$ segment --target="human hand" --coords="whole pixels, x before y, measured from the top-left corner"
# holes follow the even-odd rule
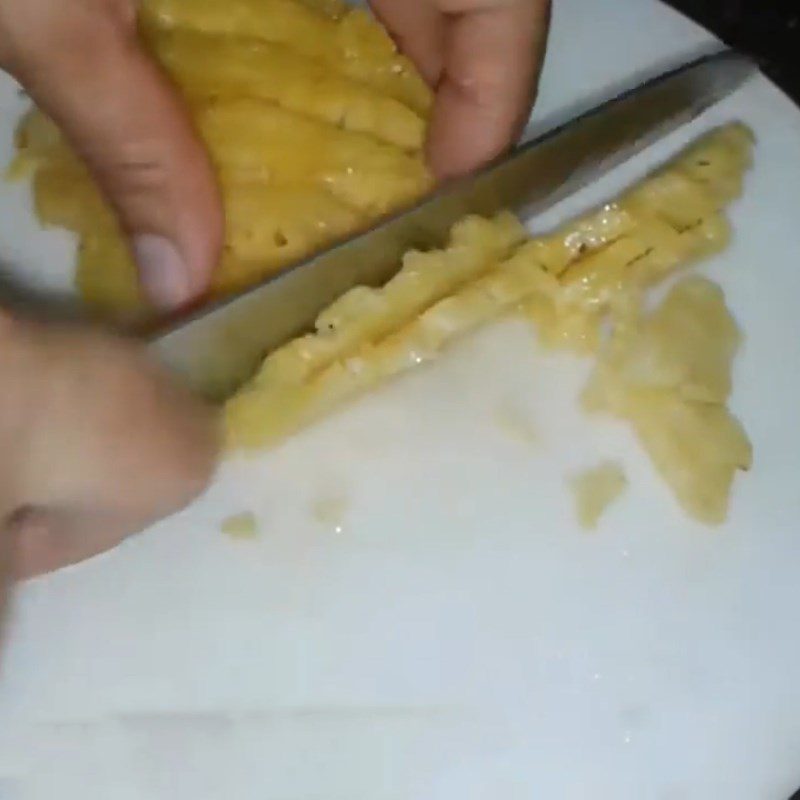
[[[0,313],[0,380],[12,389],[0,401],[0,522],[7,574],[28,575],[80,560],[115,544],[125,536],[188,501],[203,486],[212,469],[215,447],[207,412],[168,383],[131,345],[78,330],[44,327],[13,321]],[[220,198],[208,157],[182,105],[136,38],[136,0],[0,0],[0,65],[20,81],[38,105],[62,128],[113,204],[132,243],[143,285],[154,302],[165,309],[182,305],[203,292],[222,245],[223,221]],[[468,171],[501,152],[521,130],[533,99],[546,38],[548,0],[373,0],[375,10],[438,91],[428,148],[434,171],[444,177]]]
[[[118,544],[122,539],[188,503],[204,488],[212,473],[217,452],[217,426],[212,411],[170,381],[147,357],[140,346],[80,327],[34,323],[15,319],[0,310],[0,503],[0,604],[4,588],[15,578],[25,578],[86,559]]]
[[[0,67],[11,73],[61,129],[87,163],[115,209],[132,244],[144,289],[157,307],[168,310],[185,304],[204,292],[221,249],[223,237],[223,213],[216,181],[205,149],[195,134],[187,112],[158,67],[140,45],[136,25],[137,0],[0,0]]]
[[[428,157],[436,175],[445,178],[469,172],[503,152],[522,132],[534,101],[549,28],[550,0],[370,0],[373,9],[392,34],[401,50],[415,62],[427,81],[436,88],[436,97],[428,143]]]
[[[204,291],[221,250],[224,224],[220,195],[206,151],[194,131],[187,112],[156,64],[139,44],[136,25],[137,0],[0,0],[0,66],[16,77],[35,101],[59,126],[86,162],[111,202],[130,238],[144,289],[158,308],[171,309],[191,301]],[[520,134],[533,101],[546,42],[550,0],[371,0],[374,10],[437,92],[428,146],[431,167],[440,178],[467,172],[499,154]]]

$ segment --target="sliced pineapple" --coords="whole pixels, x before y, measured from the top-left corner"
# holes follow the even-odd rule
[[[320,62],[311,61],[285,46],[252,40],[207,35],[188,31],[168,31],[153,36],[153,47],[162,63],[192,102],[210,98],[245,96],[273,102],[291,111],[318,119],[344,129],[372,135],[380,140],[410,151],[418,151],[422,148],[425,132],[425,121],[422,116],[398,100],[351,80]]]
[[[504,214],[491,221],[476,217],[468,217],[456,225],[452,231],[450,245],[446,250],[426,253],[412,252],[406,255],[400,272],[382,288],[358,287],[345,294],[319,316],[314,333],[298,338],[276,351],[267,358],[255,380],[260,384],[297,382],[304,380],[337,360],[348,356],[361,345],[381,339],[414,319],[429,306],[495,266],[498,260],[510,253],[525,237],[525,230],[512,214]]]
[[[624,237],[636,235],[644,246],[642,252],[652,247],[651,239],[665,229],[655,226],[659,220],[666,223],[678,233],[695,231],[694,245],[702,251],[701,242],[714,242],[719,235],[719,212],[741,193],[743,175],[752,162],[753,137],[749,128],[738,122],[713,129],[684,151],[678,157],[614,201],[605,204],[576,222],[571,222],[539,240],[540,260],[554,274],[560,275],[586,256],[604,249]]]
[[[337,129],[262,101],[242,99],[203,106],[197,117],[218,167],[227,221],[226,251],[212,281],[212,292],[220,295],[248,286],[264,276],[366,226],[371,220],[419,196],[431,183],[422,159],[380,142],[370,136]],[[78,161],[46,119],[37,113],[26,118],[20,137],[22,145],[16,171],[33,171],[35,209],[42,224],[67,228],[88,237],[120,240],[103,248],[114,252],[104,263],[97,257],[97,242],[89,243],[79,261],[77,285],[87,303],[105,317],[127,321],[138,302],[141,316],[148,314],[115,217],[83,165]],[[91,275],[93,269],[102,270],[103,274]]]
[[[628,346],[642,340],[641,299],[644,288],[687,262],[725,247],[730,233],[718,198],[733,198],[730,187],[742,183],[719,169],[713,178],[726,184],[724,191],[708,183],[695,186],[701,200],[686,201],[687,216],[673,210],[674,198],[685,199],[692,184],[682,179],[671,185],[667,168],[604,209],[615,209],[613,223],[608,212],[595,212],[553,236],[522,242],[519,224],[505,216],[490,221],[472,217],[455,227],[449,247],[442,251],[408,254],[398,275],[382,289],[358,288],[348,293],[319,317],[315,332],[287,344],[268,357],[257,376],[226,405],[227,440],[230,447],[255,448],[274,443],[355,396],[432,358],[463,333],[522,307],[535,318],[547,342],[565,342],[584,351],[598,350],[603,342],[602,327],[610,314],[616,333],[605,349],[598,375],[604,375],[622,361],[622,354],[645,352]],[[678,335],[659,354],[661,380],[679,380],[684,391],[695,398],[724,388],[724,366],[705,382],[696,376],[721,358],[729,366],[735,346],[731,327],[715,305],[719,300],[709,288],[691,283],[676,290],[678,294],[645,327],[658,339],[661,329],[702,317],[705,333],[722,339],[686,363],[691,337],[701,335],[700,327],[689,325],[694,334]],[[703,152],[703,161],[714,161],[717,147],[725,149],[724,163],[732,170],[744,169],[749,157],[735,148],[747,148],[751,138],[717,130],[687,152]],[[582,246],[564,245],[574,238],[569,230],[577,231]],[[597,379],[594,392],[600,397],[606,384]],[[645,357],[627,361],[634,372]],[[612,227],[616,233],[612,240],[602,238]],[[686,153],[674,162],[685,165]],[[698,209],[708,216],[695,220]]]
[[[549,298],[535,297],[527,309],[545,343],[583,353],[595,353],[600,345],[602,320],[623,297],[630,301],[674,271],[726,249],[732,233],[722,208],[741,192],[742,172],[751,162],[752,135],[743,125],[734,124],[713,130],[663,168],[613,202],[604,205],[582,219],[538,240],[539,257],[548,270],[557,275],[564,290]]]
[[[227,444],[234,448],[253,449],[273,444],[313,421],[329,413],[345,401],[361,394],[396,376],[435,358],[445,346],[466,333],[512,310],[522,301],[538,291],[551,292],[554,279],[537,261],[534,248],[523,244],[514,254],[496,264],[495,268],[424,310],[415,318],[379,339],[363,340],[357,348],[348,348],[347,354],[302,380],[306,374],[301,361],[291,373],[287,364],[282,364],[277,378],[274,362],[225,405]]]
[[[223,36],[245,37],[282,45],[307,58],[319,61],[331,69],[398,100],[419,112],[425,112],[431,107],[432,93],[408,60],[399,54],[393,42],[382,28],[362,9],[349,9],[337,16],[321,14],[309,4],[295,0],[227,0],[223,3],[213,0],[146,0],[142,5],[141,16],[144,29],[187,29]]]
[[[384,144],[367,135],[339,129],[257,99],[243,98],[210,103],[198,109],[197,123],[224,182],[240,180],[259,181],[272,185],[290,185],[298,183],[316,183],[344,202],[376,217],[416,198],[431,187],[431,179],[421,156],[409,154],[395,147]]]

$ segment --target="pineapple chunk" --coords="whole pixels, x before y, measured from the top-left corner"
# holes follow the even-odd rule
[[[537,241],[541,263],[558,278],[564,290],[551,297],[536,296],[526,308],[546,345],[570,349],[580,353],[595,353],[600,345],[602,320],[622,298],[631,299],[676,270],[724,250],[730,242],[730,226],[721,208],[735,196],[731,185],[741,186],[741,175],[728,176],[728,170],[744,170],[750,163],[751,134],[742,126],[735,124],[712,131],[666,166],[613,202]],[[697,158],[706,166],[701,179],[695,180]]]
[[[631,385],[676,390],[686,399],[706,403],[725,403],[732,391],[732,364],[741,340],[739,328],[726,306],[723,293],[719,286],[702,278],[685,279],[673,289],[658,309],[643,323],[638,337],[632,343],[621,365],[620,372],[622,380]]]
[[[614,342],[598,366],[583,398],[588,410],[606,410],[627,420],[683,508],[693,517],[707,524],[721,524],[726,518],[731,488],[736,471],[750,469],[753,450],[740,423],[732,416],[725,405],[730,395],[732,362],[740,342],[740,333],[724,302],[723,291],[706,279],[692,278],[679,283],[651,316],[641,321],[635,332],[627,331],[623,340]]]
[[[586,529],[592,530],[596,528],[602,516],[611,505],[616,502],[628,486],[627,479],[623,470],[619,464],[611,462],[606,462],[572,477],[569,483],[574,495],[578,519],[581,526]]]
[[[563,304],[557,291],[547,293],[537,293],[523,304],[523,311],[534,324],[541,343],[547,348],[555,350],[566,350],[583,355],[590,355],[597,352],[601,343],[601,331],[602,315],[598,312],[585,307]]]
[[[256,539],[259,534],[258,520],[252,512],[241,512],[225,519],[221,524],[221,529],[224,534],[232,539],[245,541]]]
[[[638,437],[659,472],[673,491],[679,503],[690,516],[707,525],[719,525],[726,521],[733,479],[738,471],[750,469],[753,457],[751,444],[741,424],[724,405],[687,401],[674,392],[656,390],[631,397],[629,419]]]

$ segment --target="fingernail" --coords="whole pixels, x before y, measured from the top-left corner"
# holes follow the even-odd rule
[[[179,251],[171,241],[163,236],[155,234],[140,234],[133,238],[133,252],[139,271],[141,284],[149,299],[160,309],[171,310],[183,305],[191,299],[191,286],[188,268]]]

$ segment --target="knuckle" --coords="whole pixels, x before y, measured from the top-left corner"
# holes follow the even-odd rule
[[[132,197],[151,194],[166,190],[170,182],[169,169],[156,143],[130,141],[130,142],[113,143],[113,147],[105,147],[100,143],[82,147],[81,155],[93,168],[99,180],[115,192]]]

